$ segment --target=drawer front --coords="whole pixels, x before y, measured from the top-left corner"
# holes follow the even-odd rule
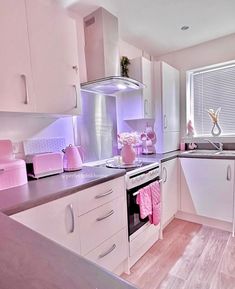
[[[111,201],[120,196],[125,196],[126,192],[125,187],[125,179],[126,178],[122,177],[101,184],[82,191],[82,192],[78,193],[78,201],[79,215],[81,215],[102,205],[106,203]]]
[[[81,243],[81,254],[86,255],[90,251],[97,247],[100,244],[114,235],[123,228],[127,226],[127,207],[125,198],[118,198],[113,201],[106,204],[90,212],[79,217],[79,223]]]
[[[75,200],[75,196],[71,194],[71,196],[59,199],[21,212],[11,216],[11,218],[21,223],[42,235],[77,253],[80,254],[80,240],[79,242],[80,235],[78,225],[78,218],[75,217],[76,211]]]
[[[128,257],[128,242],[127,229],[124,229],[109,239],[107,240],[95,249],[85,256],[86,258],[90,260],[111,271],[114,271],[117,267],[119,265]]]

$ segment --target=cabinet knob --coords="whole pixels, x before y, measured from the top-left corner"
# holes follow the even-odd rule
[[[78,73],[78,67],[79,66],[76,65],[72,66],[73,70],[75,70],[76,73]]]

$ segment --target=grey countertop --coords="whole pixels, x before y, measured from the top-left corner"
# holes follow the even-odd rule
[[[179,155],[180,151],[173,151],[173,152],[158,154],[141,155],[140,154],[139,159],[143,161],[156,162],[162,163],[169,160],[176,158]]]
[[[9,189],[0,191],[0,211],[8,215],[11,215],[19,212],[57,199],[74,193],[87,188],[107,181],[121,176],[125,175],[125,170],[115,169],[111,169],[99,167],[83,167],[82,171],[73,172],[69,172],[58,175],[47,177],[37,180],[29,181],[28,184],[14,188]]]
[[[30,182],[26,185],[12,189],[0,191],[0,210],[6,214],[0,213],[0,288],[5,289],[94,289],[135,289],[135,287],[95,264],[72,252],[19,223],[7,216],[32,207],[48,202],[101,183],[125,175],[125,170],[89,167],[84,167],[82,171],[70,173],[66,173]]]
[[[3,289],[112,289],[135,289],[135,287],[121,279],[117,276],[107,271],[76,254],[73,253],[61,246],[35,232],[30,229],[11,219],[0,212],[0,228],[1,232],[0,237],[0,288]]]

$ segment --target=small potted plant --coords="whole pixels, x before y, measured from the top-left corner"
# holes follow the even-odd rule
[[[120,63],[121,65],[121,76],[125,77],[129,77],[129,73],[128,75],[129,70],[128,66],[130,65],[130,61],[128,57],[124,56],[122,56],[121,59]]]

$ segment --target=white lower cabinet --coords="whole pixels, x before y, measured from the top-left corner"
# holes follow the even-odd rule
[[[181,186],[180,209],[183,212],[211,218],[223,221],[232,222],[233,220],[233,202],[234,180],[234,166],[235,162],[232,160],[210,159],[184,158],[180,158],[181,170]]]
[[[71,195],[33,208],[16,214],[11,217],[17,221],[25,225],[35,231],[54,241],[71,250],[79,254],[80,254],[80,240],[78,224],[78,220],[76,217],[76,208],[75,195]]]
[[[178,209],[178,199],[179,191],[178,170],[178,158],[176,158],[162,163],[162,182],[161,186],[162,204],[162,226],[165,227],[173,218],[176,213]]]
[[[83,256],[116,273],[123,273],[127,267],[128,257],[128,249],[127,209],[126,196],[125,178],[121,177],[62,198],[30,209],[11,216],[14,219],[52,240],[73,251]]]

